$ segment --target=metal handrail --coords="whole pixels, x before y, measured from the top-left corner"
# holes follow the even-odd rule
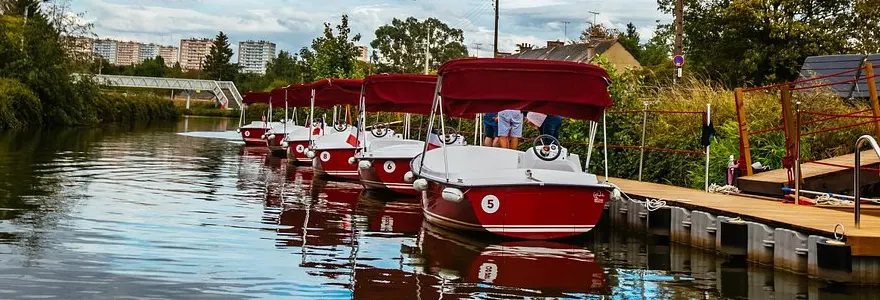
[[[855,142],[854,169],[854,184],[853,182],[854,189],[853,193],[854,197],[854,222],[856,228],[860,228],[860,203],[861,199],[860,194],[860,171],[861,167],[860,163],[861,153],[861,148],[866,141],[869,142],[876,155],[880,158],[880,147],[875,139],[869,135],[863,135]]]

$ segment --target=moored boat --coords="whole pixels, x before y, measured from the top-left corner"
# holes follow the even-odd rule
[[[525,151],[477,146],[465,147],[446,147],[431,151],[425,150],[410,163],[415,178],[413,187],[422,192],[423,209],[427,222],[454,229],[489,232],[510,237],[529,239],[551,239],[572,236],[590,231],[600,219],[605,204],[610,198],[613,186],[581,168],[579,155],[569,153],[553,136],[541,136]],[[596,122],[604,116],[604,109],[613,105],[607,90],[609,82],[607,72],[599,66],[566,62],[511,59],[461,59],[448,62],[439,69],[438,89],[431,114],[462,116],[512,109],[532,111]],[[441,133],[446,130],[441,122]],[[428,132],[434,128],[430,123]]]
[[[325,135],[312,140],[306,154],[308,158],[313,158],[312,163],[316,175],[346,180],[358,180],[357,166],[354,160],[354,156],[357,150],[367,146],[374,140],[383,139],[399,139],[390,128],[379,126],[361,129],[356,126],[349,126],[349,132],[326,133]],[[327,79],[312,84],[314,92],[313,102],[325,105],[349,105],[356,104],[360,106],[359,114],[363,121],[367,103],[363,102],[362,91],[363,81],[352,79]]]
[[[409,131],[407,122],[403,139],[388,139],[378,140],[360,150],[355,156],[358,166],[358,176],[365,188],[370,189],[389,190],[400,194],[411,195],[418,195],[410,182],[405,181],[405,175],[410,171],[409,162],[417,155],[421,153],[425,142],[408,138]],[[430,111],[437,80],[437,76],[429,75],[395,74],[369,75],[364,81],[364,101],[372,103],[374,109],[385,112],[418,113],[425,113]],[[450,134],[444,139],[447,144],[464,145],[464,138],[457,134]]]
[[[248,92],[243,95],[243,99],[242,101],[245,106],[241,111],[240,122],[238,131],[241,135],[243,140],[247,146],[267,146],[266,135],[267,131],[271,128],[279,126],[284,126],[279,122],[271,122],[271,112],[272,108],[271,103],[271,97],[269,92],[255,91],[257,92]],[[269,104],[268,112],[263,114],[262,120],[244,124],[246,107],[251,104],[255,104],[256,103],[262,103]]]

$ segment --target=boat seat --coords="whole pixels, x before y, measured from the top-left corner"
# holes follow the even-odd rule
[[[556,160],[550,161],[541,160],[530,148],[521,154],[519,161],[518,167],[524,169],[540,169],[573,172],[580,172],[579,156],[575,155],[569,155],[567,148],[561,148],[562,153],[560,155]]]

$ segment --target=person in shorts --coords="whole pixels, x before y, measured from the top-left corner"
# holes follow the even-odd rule
[[[483,142],[483,146],[490,147],[497,146],[498,142],[498,120],[497,113],[488,113],[483,116],[484,138]]]
[[[519,138],[522,138],[523,113],[518,110],[505,110],[498,113],[498,134],[500,147],[517,150],[518,148]]]
[[[563,118],[559,116],[553,115],[547,115],[540,127],[538,128],[540,133],[552,136],[558,140],[559,138]],[[544,143],[548,144],[552,142],[548,139],[544,139]]]

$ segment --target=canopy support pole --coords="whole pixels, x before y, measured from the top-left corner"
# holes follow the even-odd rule
[[[284,98],[285,102],[284,121],[283,126],[284,134],[286,135],[287,133],[287,123],[289,122],[288,100],[287,95],[285,90],[285,96]],[[286,138],[286,136],[285,135],[285,140]]]
[[[441,134],[442,134],[441,145],[444,157],[444,170],[447,184],[449,182],[449,178],[448,165],[447,146],[445,141],[446,137],[445,126],[445,118],[443,112],[442,97],[438,95],[438,106],[440,114]]]
[[[607,120],[605,111],[603,110],[603,134],[604,162],[604,166],[605,178],[606,184],[609,180],[608,157],[607,136]]]
[[[443,78],[439,75],[437,82],[434,93],[431,111],[429,119],[427,131],[426,138],[421,156],[420,163],[418,170],[413,170],[415,174],[421,174],[421,171],[424,165],[425,155],[427,151],[428,147],[430,143],[430,134],[432,134],[433,126],[435,117],[435,113],[437,109],[438,105],[438,100]]]
[[[309,145],[311,148],[312,144],[312,138],[314,131],[313,125],[315,127],[314,116],[315,94],[315,90],[313,89],[311,90],[310,103],[310,111],[308,121],[308,127],[310,131],[308,134],[309,138]]]
[[[594,145],[595,137],[598,127],[598,122],[590,121],[589,125],[590,125],[589,133],[588,150],[585,163],[584,170],[585,172],[589,173],[589,168]]]
[[[335,130],[338,120],[338,112],[339,106],[337,105],[338,106],[334,106],[333,111],[333,119],[332,117],[333,123],[332,122]]]

